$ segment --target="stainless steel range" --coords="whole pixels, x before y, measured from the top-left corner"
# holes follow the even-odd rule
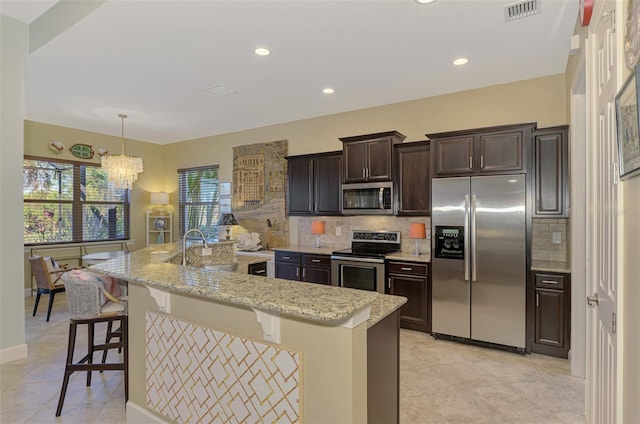
[[[400,251],[400,231],[379,231],[353,230],[351,236],[352,248],[332,252],[332,284],[342,287],[374,291],[384,294],[385,290],[385,255]]]

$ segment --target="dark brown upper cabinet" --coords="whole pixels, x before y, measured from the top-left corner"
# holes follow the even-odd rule
[[[342,152],[338,151],[311,155],[291,156],[286,158],[288,162],[287,211],[288,215],[341,215],[341,209]]]
[[[392,180],[393,146],[398,143],[401,143],[405,136],[395,131],[379,133],[339,138],[343,143],[343,153],[344,183],[379,182]]]
[[[536,130],[534,134],[535,205],[534,216],[539,218],[550,217],[555,218],[568,216],[569,190],[568,177],[568,125]]]
[[[423,141],[419,142],[405,143],[395,145],[395,159],[396,163],[395,170],[396,174],[398,207],[397,211],[397,215],[410,216],[421,216],[430,215],[431,211],[430,197],[431,193],[430,152],[430,141]]]
[[[524,173],[528,171],[532,133],[535,127],[535,123],[501,126],[433,134],[426,134],[431,141],[433,173],[434,177],[461,176],[467,175]]]

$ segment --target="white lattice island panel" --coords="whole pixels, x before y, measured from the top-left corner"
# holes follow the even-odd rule
[[[242,422],[300,422],[300,396],[302,392],[301,371],[301,354],[278,346],[221,332],[162,314],[146,312],[146,398],[147,406],[163,416],[180,423],[207,422],[237,423]]]

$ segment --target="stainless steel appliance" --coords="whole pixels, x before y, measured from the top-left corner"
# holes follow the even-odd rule
[[[335,251],[331,255],[332,273],[332,284],[342,287],[374,291],[384,294],[385,290],[385,256],[389,254],[400,250],[400,232],[394,231],[374,231],[356,230],[351,233],[352,248]]]
[[[526,291],[526,207],[525,174],[432,179],[432,225],[433,229],[432,246],[432,329],[436,337],[441,334],[525,349]]]
[[[376,183],[342,184],[342,191],[343,200],[342,205],[342,213],[346,215],[373,214],[383,215],[388,214],[394,214],[393,189],[393,182],[379,182]]]

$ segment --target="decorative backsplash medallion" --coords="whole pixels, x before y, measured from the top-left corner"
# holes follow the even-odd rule
[[[225,333],[166,315],[146,312],[146,395],[147,406],[163,416],[180,423],[204,422],[209,423],[271,422],[286,423],[301,422],[300,395],[302,391],[301,372],[301,354],[273,345]]]

